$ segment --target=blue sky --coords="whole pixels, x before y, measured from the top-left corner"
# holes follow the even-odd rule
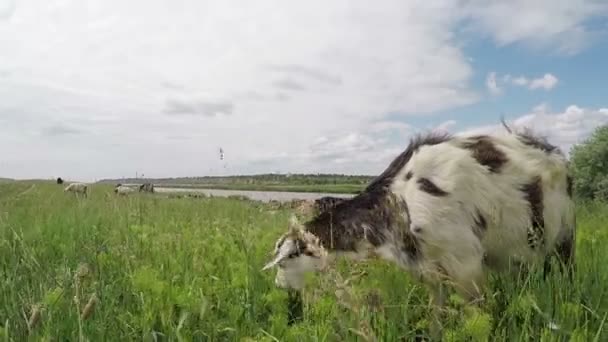
[[[154,177],[273,172],[332,172],[378,174],[405,146],[410,136],[422,130],[443,129],[454,133],[500,129],[499,120],[502,114],[511,125],[533,127],[565,150],[585,138],[599,125],[608,123],[608,88],[604,85],[608,75],[608,2],[596,0],[536,0],[524,1],[438,0],[433,2],[392,0],[380,1],[220,1],[152,1],[0,0],[0,177],[92,180],[141,174]],[[219,146],[225,150],[225,160],[219,160]]]
[[[545,103],[556,111],[560,111],[575,103],[579,106],[590,108],[607,107],[608,89],[606,82],[608,75],[608,26],[603,25],[605,37],[599,37],[587,48],[575,54],[560,54],[542,51],[535,51],[519,44],[498,47],[493,41],[485,39],[474,40],[463,49],[464,53],[473,59],[472,64],[474,71],[471,81],[472,85],[483,96],[477,102],[456,108],[439,111],[431,117],[424,115],[406,118],[407,122],[418,127],[437,126],[444,122],[456,118],[457,123],[452,126],[455,131],[466,129],[472,126],[495,124],[504,113],[506,119],[514,119],[530,111],[533,107]],[[538,89],[532,91],[528,88],[509,85],[500,85],[504,92],[499,96],[492,96],[486,84],[488,75],[493,72],[502,75],[528,76],[530,78],[539,78],[548,72],[558,78],[556,86],[548,90]],[[399,115],[388,114],[393,118]],[[599,31],[598,25],[595,21],[595,26]]]

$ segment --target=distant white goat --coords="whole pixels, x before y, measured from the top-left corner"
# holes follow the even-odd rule
[[[114,192],[119,195],[125,196],[130,193],[134,193],[135,191],[135,189],[134,188],[119,184],[116,184],[118,185],[114,188]]]
[[[68,185],[68,186],[64,188],[64,192],[72,192],[77,195],[80,194],[84,194],[85,197],[89,196],[88,195],[88,184],[84,183],[72,183]]]
[[[567,160],[559,149],[529,132],[509,132],[492,135],[465,135],[431,134],[414,138],[405,151],[396,158],[381,175],[371,182],[363,192],[354,197],[331,206],[303,224],[292,218],[290,229],[276,241],[273,259],[265,265],[264,270],[279,266],[275,281],[279,288],[302,289],[305,272],[323,270],[336,255],[342,253],[360,258],[376,255],[393,262],[429,286],[436,308],[443,306],[447,297],[443,280],[449,280],[455,290],[468,301],[482,299],[486,269],[506,271],[510,265],[522,267],[529,263],[540,262],[548,266],[549,256],[559,256],[567,267],[573,264],[575,237],[575,219],[572,184]],[[430,332],[436,337],[440,330],[436,320]],[[573,268],[568,267],[570,277]]]

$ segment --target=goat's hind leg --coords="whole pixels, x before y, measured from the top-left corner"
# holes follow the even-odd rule
[[[558,260],[560,271],[563,273],[567,273],[569,282],[574,281],[575,263],[574,264],[575,247],[574,232],[569,232],[568,235],[563,238],[556,245],[554,251],[547,256],[544,261],[543,274],[543,279],[546,279],[547,275],[552,272],[552,267],[551,262],[554,257]]]
[[[569,279],[571,282],[574,280],[575,266],[575,234],[572,230],[556,247],[556,253],[559,259],[560,263],[560,268],[563,272],[567,272]]]

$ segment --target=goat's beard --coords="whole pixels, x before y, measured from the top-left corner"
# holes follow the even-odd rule
[[[292,271],[287,270],[283,268],[278,268],[277,274],[275,279],[275,283],[278,287],[286,289],[296,290],[300,290],[304,287],[305,276],[304,272],[296,270]]]

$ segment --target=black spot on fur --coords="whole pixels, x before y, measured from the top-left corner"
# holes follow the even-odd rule
[[[471,137],[468,141],[463,144],[463,147],[471,151],[473,157],[482,165],[488,167],[489,171],[494,173],[498,173],[507,161],[507,157],[504,152],[498,150],[491,140],[491,138],[485,135],[478,135],[480,136]]]
[[[408,257],[412,262],[415,262],[419,260],[421,256],[420,248],[419,246],[419,242],[414,236],[410,235],[406,235],[404,239],[403,240],[403,245],[402,250]]]
[[[424,135],[419,135],[413,138],[406,149],[390,163],[388,167],[361,192],[351,199],[342,200],[329,206],[326,211],[322,211],[305,224],[306,229],[318,237],[324,247],[335,250],[346,251],[356,251],[359,243],[366,240],[372,245],[378,247],[385,243],[388,237],[396,237],[396,247],[400,249],[413,261],[417,260],[420,256],[419,240],[409,231],[409,210],[406,203],[394,197],[390,192],[389,188],[394,179],[420,147],[424,145],[435,145],[451,140],[449,133],[437,132]],[[422,184],[432,193],[443,195],[443,190],[428,185],[423,179]]]
[[[408,219],[407,225],[403,227],[404,228],[402,241],[403,245],[402,250],[407,255],[410,260],[414,262],[420,259],[421,253],[418,239],[410,232],[411,218],[409,210],[407,203],[403,202],[402,205]]]
[[[569,174],[566,178],[566,182],[567,182],[566,186],[568,195],[571,199],[573,195],[573,179]]]
[[[409,144],[405,151],[395,158],[384,171],[369,184],[366,190],[372,191],[373,189],[380,188],[387,189],[398,172],[404,167],[414,154],[421,146],[428,145],[435,145],[451,140],[451,134],[444,132],[434,132],[423,135],[418,135],[411,139]]]
[[[477,237],[480,241],[483,237],[487,229],[487,222],[485,218],[482,213],[478,210],[476,211],[475,220],[475,225],[473,228],[473,232]]]
[[[409,230],[409,211],[406,203],[387,193],[377,193],[383,189],[375,189],[374,192],[365,192],[349,200],[340,203],[328,211],[321,213],[311,220],[305,223],[306,229],[319,238],[324,247],[335,250],[356,252],[359,243],[367,240],[373,247],[378,247],[386,243],[386,239],[391,236],[396,238],[397,247],[407,254],[410,260],[414,261],[418,258],[419,252],[418,241]]]
[[[408,180],[409,180],[413,177],[413,173],[410,171],[408,172],[407,173],[405,179]]]
[[[426,178],[419,178],[418,181],[417,181],[419,185],[421,190],[434,196],[439,196],[437,197],[446,196],[449,194],[447,192],[441,189],[435,184],[433,182]]]
[[[535,135],[530,129],[526,129],[521,132],[518,132],[517,135],[520,141],[526,145],[539,149],[547,153],[550,153],[555,151],[559,151],[557,147],[549,143],[545,137]]]
[[[347,201],[343,201],[325,211],[321,212],[311,220],[305,224],[307,229],[319,238],[326,248],[344,251],[356,251],[357,243],[363,240],[365,235],[372,245],[381,245],[384,241],[384,236],[377,230],[385,218],[386,214],[379,202],[384,198],[374,193],[364,192]],[[365,231],[364,224],[372,228]]]
[[[543,204],[543,195],[540,176],[536,176],[530,183],[524,185],[521,190],[524,194],[525,198],[529,203],[531,211],[531,226],[528,230],[528,243],[532,249],[538,248],[539,244],[544,244],[544,227]]]

